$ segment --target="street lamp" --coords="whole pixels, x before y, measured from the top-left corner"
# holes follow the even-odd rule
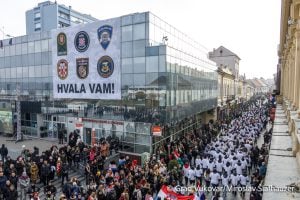
[[[2,34],[2,39],[4,39],[4,37],[12,38],[13,36],[9,34],[6,34],[4,30],[4,27],[3,27],[1,28],[0,29],[0,30]]]

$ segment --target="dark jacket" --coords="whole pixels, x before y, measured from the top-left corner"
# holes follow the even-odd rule
[[[9,190],[9,193],[6,199],[7,200],[14,200],[18,199],[18,194],[17,190],[14,189],[13,191]]]
[[[5,156],[5,158],[8,154],[8,151],[7,146],[6,148],[4,144],[3,143],[1,149],[0,147],[0,152],[1,156]]]
[[[50,165],[48,163],[47,165],[43,164],[41,167],[41,176],[45,177],[49,176],[49,175],[51,171]]]
[[[1,176],[0,179],[0,189],[4,189],[6,186],[7,177],[5,176]]]

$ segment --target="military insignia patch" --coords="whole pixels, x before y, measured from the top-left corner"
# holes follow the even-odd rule
[[[62,32],[58,34],[57,37],[57,54],[58,56],[67,55],[67,41],[66,34]]]
[[[98,36],[99,41],[101,46],[102,46],[104,50],[106,50],[110,43],[112,36],[113,31],[113,27],[109,25],[106,25],[102,26],[97,30]]]
[[[108,56],[105,56],[101,57],[98,61],[97,66],[97,70],[100,76],[104,78],[107,78],[112,75],[112,74],[114,70],[114,64],[112,58]]]
[[[88,76],[89,72],[89,58],[77,58],[76,61],[76,69],[77,75],[80,79],[84,79]]]
[[[63,59],[62,59],[58,61],[57,66],[57,73],[59,78],[63,80],[66,79],[67,75],[68,77],[68,64],[67,60]]]
[[[77,33],[74,39],[74,43],[75,47],[78,52],[83,52],[87,50],[89,46],[90,41],[89,36],[85,31],[81,31]]]

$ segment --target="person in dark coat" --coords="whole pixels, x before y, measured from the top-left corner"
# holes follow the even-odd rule
[[[48,185],[50,173],[51,172],[51,168],[46,159],[41,167],[41,181],[43,182],[44,186]]]
[[[18,181],[18,177],[17,177],[15,172],[13,171],[12,171],[9,177],[9,179],[12,185],[13,184],[14,185],[14,189],[17,190]]]
[[[3,160],[7,160],[8,150],[6,146],[4,145],[6,144],[2,144],[2,147],[0,148],[0,152],[3,163],[5,161]]]
[[[7,177],[4,175],[3,171],[0,171],[0,190],[4,189],[6,185]]]
[[[14,200],[18,199],[18,193],[14,185],[12,183],[9,187],[8,193],[9,192],[7,197],[6,200]]]
[[[62,166],[61,179],[62,177],[61,182],[62,187],[64,184],[64,180],[66,177],[67,183],[69,180],[68,173],[68,169],[69,167],[67,163],[63,163]]]
[[[61,128],[58,132],[58,134],[59,144],[63,144],[64,134],[64,132]]]

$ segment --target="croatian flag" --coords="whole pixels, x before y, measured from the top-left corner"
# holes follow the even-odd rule
[[[175,193],[172,189],[168,188],[168,186],[164,185],[163,185],[161,189],[157,195],[155,199],[156,200],[197,200],[197,197],[194,195],[189,195],[187,196]]]

